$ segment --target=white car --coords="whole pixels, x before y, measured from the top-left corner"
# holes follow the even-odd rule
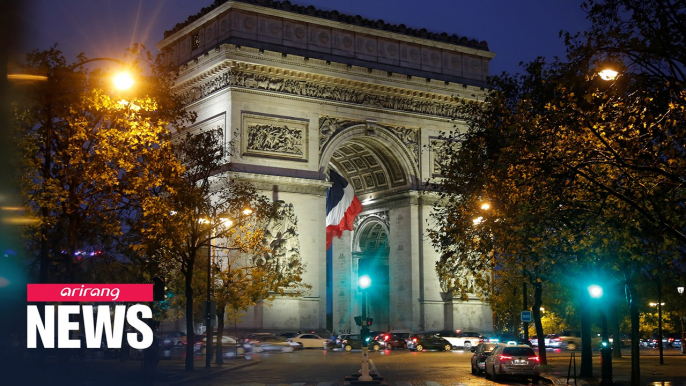
[[[465,350],[469,350],[473,347],[476,347],[478,344],[483,342],[484,340],[482,335],[476,332],[465,332],[457,333],[441,332],[436,334],[449,342],[455,348],[464,348]]]
[[[323,338],[315,334],[307,333],[304,334],[300,334],[287,339],[290,341],[300,343],[304,349],[309,348],[316,348],[320,349],[325,348],[330,341],[330,339]]]

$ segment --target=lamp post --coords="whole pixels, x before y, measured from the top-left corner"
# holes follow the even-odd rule
[[[680,317],[681,327],[681,354],[684,355],[685,353],[685,349],[684,347],[686,342],[685,341],[684,320],[686,316],[683,315],[683,310],[682,313]],[[677,286],[677,290],[680,295],[680,297],[683,297],[684,292],[684,288],[683,286],[679,286],[678,288]]]
[[[601,315],[602,331],[601,335],[602,343],[600,351],[601,353],[601,375],[600,386],[613,386],[612,373],[612,366],[611,347],[609,341],[609,337],[606,314],[604,309],[601,309]],[[591,298],[598,299],[603,296],[603,288],[596,284],[588,286],[588,291]]]
[[[362,292],[362,314],[361,318],[362,322],[361,332],[362,346],[362,363],[361,374],[358,380],[361,381],[372,381],[372,378],[369,374],[369,365],[367,336],[369,333],[369,329],[367,326],[367,290],[371,285],[371,278],[367,275],[361,275],[358,280],[358,284],[359,288]]]

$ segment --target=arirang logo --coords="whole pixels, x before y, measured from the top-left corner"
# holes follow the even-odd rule
[[[140,332],[141,340],[138,339],[138,333],[126,333],[127,342],[133,349],[144,349],[149,347],[153,340],[153,330],[140,318],[151,319],[153,314],[149,306],[138,304],[128,308],[123,305],[114,306],[114,324],[110,316],[110,306],[102,305],[97,307],[97,318],[94,318],[93,306],[89,305],[45,305],[45,319],[42,320],[38,307],[30,305],[27,309],[27,348],[37,348],[37,335],[39,335],[44,348],[55,348],[55,330],[57,330],[57,348],[81,348],[81,340],[70,338],[70,332],[79,330],[79,322],[70,321],[70,316],[82,314],[86,348],[100,348],[104,331],[107,348],[122,348],[125,319],[130,326]],[[57,318],[55,318],[55,309],[57,309]]]
[[[121,348],[124,337],[133,349],[146,349],[153,343],[153,331],[145,319],[152,320],[152,311],[148,305],[136,304],[128,307],[124,305],[100,305],[96,307],[92,305],[51,305],[27,305],[27,348],[38,348],[38,336],[44,348],[81,348],[82,343],[80,339],[72,339],[71,334],[75,331],[81,331],[85,339],[85,348],[100,348],[104,337],[107,348]],[[27,289],[27,301],[32,302],[129,302],[152,301],[152,284],[112,284],[108,285],[98,284],[28,284]],[[136,331],[124,334],[125,322]],[[83,321],[82,329],[79,324],[75,319]],[[71,315],[81,315],[78,319]]]

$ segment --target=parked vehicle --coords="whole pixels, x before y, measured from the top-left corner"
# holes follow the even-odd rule
[[[362,349],[362,342],[361,338],[359,334],[346,334],[341,336],[341,345],[345,351],[349,352],[353,349]],[[374,339],[368,338],[367,345],[368,349],[374,351],[379,351],[381,348],[381,344]]]
[[[473,353],[471,360],[471,366],[472,374],[482,374],[485,370],[485,363],[486,359],[498,345],[498,343],[481,343],[472,349]]]
[[[450,351],[452,348],[452,344],[445,339],[435,334],[431,333],[420,333],[411,335],[408,342],[408,348],[413,351],[423,351],[426,349],[433,349],[437,350]]]
[[[320,337],[319,335],[308,333],[304,334],[299,334],[287,339],[292,342],[296,342],[301,344],[303,348],[315,348],[320,349],[325,348],[330,341],[330,339]]]
[[[540,376],[540,359],[531,347],[525,345],[509,346],[502,344],[498,344],[497,346],[485,360],[485,377],[496,381],[505,376],[513,376],[531,378],[533,384],[538,384]]]

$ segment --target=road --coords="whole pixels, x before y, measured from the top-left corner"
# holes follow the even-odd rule
[[[193,385],[249,385],[253,386],[270,385],[309,385],[328,386],[341,385],[346,376],[356,372],[360,369],[361,355],[360,349],[350,353],[309,349],[289,354],[255,354],[250,360],[258,359],[262,362],[258,365],[230,372],[219,377],[198,382]],[[380,375],[392,386],[406,386],[415,385],[436,386],[465,384],[474,385],[492,385],[492,382],[471,374],[470,367],[471,352],[460,350],[445,352],[430,351],[420,352],[413,352],[406,350],[385,350],[378,352],[370,352],[370,359]],[[514,385],[521,384],[514,380],[506,384]]]
[[[345,377],[360,370],[361,354],[360,350],[355,350],[351,353],[311,349],[287,353],[254,354],[249,360],[259,360],[261,364],[225,373],[213,378],[195,381],[192,385],[215,386],[221,385],[260,386],[335,386],[342,385]],[[406,350],[387,350],[370,353],[370,359],[374,367],[390,386],[455,386],[459,385],[482,386],[493,386],[494,382],[487,380],[483,377],[472,375],[470,369],[471,352],[460,350],[445,352],[430,351],[420,352],[413,352]],[[677,350],[667,350],[668,361],[672,366],[649,367],[643,364],[645,381],[656,376],[663,380],[674,379],[679,385],[683,377],[675,377],[669,372],[659,376],[660,369],[679,372],[686,360]],[[566,350],[547,350],[549,363],[555,362],[565,374],[571,353]],[[642,350],[642,356],[648,364],[657,361],[657,350]],[[497,383],[508,385],[531,385],[526,379],[508,379]],[[599,363],[598,352],[594,352],[594,372],[599,372]],[[623,361],[625,367],[629,356],[628,350]],[[616,371],[627,372],[629,369],[618,367]],[[577,357],[581,354],[576,352]]]

